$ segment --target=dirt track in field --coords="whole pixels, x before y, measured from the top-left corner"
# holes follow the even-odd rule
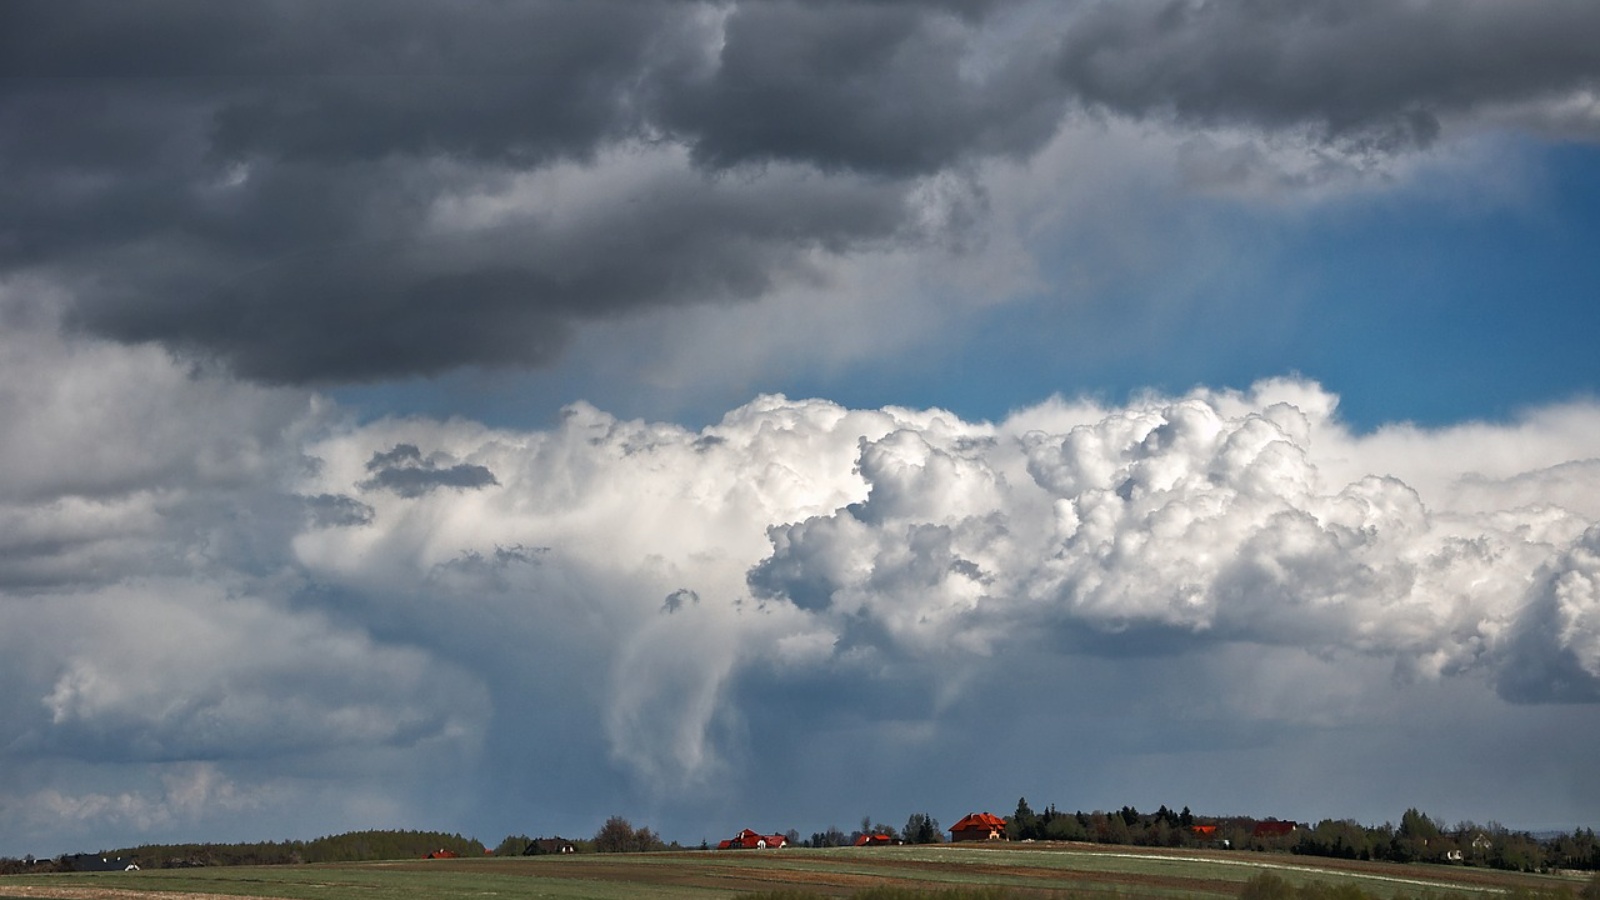
[[[25,897],[52,898],[56,900],[277,900],[277,898],[203,893],[137,890],[86,886],[59,886],[9,885],[0,880],[0,897]]]

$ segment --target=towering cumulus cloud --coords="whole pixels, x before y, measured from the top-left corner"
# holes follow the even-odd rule
[[[1240,641],[1382,656],[1408,672],[1437,676],[1481,669],[1497,675],[1529,664],[1518,636],[1539,633],[1542,650],[1573,678],[1518,685],[1519,699],[1593,694],[1600,672],[1585,621],[1592,621],[1592,519],[1580,513],[1598,498],[1574,484],[1512,509],[1457,511],[1450,492],[1426,497],[1396,474],[1376,469],[1349,480],[1368,442],[1350,437],[1330,417],[1334,399],[1306,384],[1262,384],[1246,395],[1202,393],[1115,410],[1093,410],[1037,431],[964,429],[956,434],[905,430],[862,444],[858,470],[869,487],[866,501],[773,530],[774,552],[752,573],[752,585],[769,596],[787,597],[846,633],[870,625],[899,648],[945,648],[952,643],[985,653],[1039,629],[1087,629],[1106,634],[1155,630],[1180,643]]]
[[[375,511],[370,520],[310,530],[296,538],[297,557],[312,577],[380,609],[412,639],[427,644],[441,614],[472,633],[492,628],[523,642],[516,658],[497,659],[527,682],[584,683],[613,758],[660,789],[692,790],[727,762],[718,736],[739,730],[736,686],[758,669],[769,679],[834,677],[866,667],[939,663],[949,676],[1023,647],[1059,654],[1181,653],[1240,643],[1381,660],[1406,678],[1477,677],[1516,701],[1593,699],[1600,681],[1594,583],[1595,462],[1568,455],[1600,432],[1595,410],[1584,406],[1502,427],[1432,433],[1401,429],[1358,438],[1334,419],[1335,399],[1310,382],[1273,380],[1244,393],[1202,391],[1113,409],[1055,404],[1024,411],[997,425],[969,423],[938,411],[850,411],[825,402],[763,398],[702,431],[617,420],[580,405],[552,432],[520,434],[394,421],[340,434],[310,451],[324,462],[305,494],[350,497]],[[468,491],[394,492],[367,474],[396,447],[417,458],[421,448],[496,476]],[[1391,470],[1386,449],[1407,440],[1428,471]]]
[[[971,423],[939,411],[850,411],[826,402],[762,398],[701,431],[615,419],[579,405],[552,432],[514,433],[393,421],[338,435],[309,451],[325,462],[304,493],[353,497],[375,510],[371,521],[302,532],[294,546],[310,577],[369,607],[409,640],[482,656],[484,635],[494,632],[492,663],[516,687],[495,700],[501,716],[488,728],[539,732],[557,685],[595,705],[591,727],[613,762],[654,794],[687,800],[711,792],[766,753],[765,706],[808,684],[845,710],[892,683],[940,708],[957,708],[1018,656],[1116,659],[1295,651],[1338,665],[1380,664],[1405,681],[1459,680],[1517,703],[1595,699],[1600,679],[1594,584],[1597,461],[1574,456],[1600,436],[1600,413],[1588,405],[1548,411],[1507,426],[1428,432],[1403,427],[1355,436],[1335,419],[1336,399],[1311,382],[1266,381],[1244,393],[1205,390],[1113,408],[1056,403],[1022,411],[999,424]],[[400,445],[494,471],[497,482],[465,490],[396,495],[368,478],[369,459]],[[1227,662],[1235,677],[1254,678],[1248,656]],[[1425,464],[1394,468],[1396,443]],[[463,632],[454,639],[437,634],[441,615]],[[810,714],[804,703],[789,708],[799,729]]]

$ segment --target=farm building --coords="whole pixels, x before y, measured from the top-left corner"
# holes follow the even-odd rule
[[[733,838],[719,842],[718,849],[771,849],[781,848],[787,845],[787,837],[782,834],[763,835],[750,829],[745,829]]]
[[[140,868],[130,861],[119,857],[113,858],[100,856],[92,854],[76,854],[64,857],[64,861],[69,871],[78,872],[136,871]]]
[[[428,859],[451,859],[458,858],[459,854],[453,851],[446,849],[441,849],[431,852],[425,857]]]
[[[1256,822],[1252,830],[1252,836],[1257,838],[1286,836],[1295,832],[1298,826],[1296,822],[1271,819]]]
[[[887,846],[903,844],[903,841],[886,834],[867,834],[863,833],[856,838],[853,845],[858,847],[869,846]]]
[[[1005,828],[1006,824],[1004,819],[987,812],[969,814],[949,828],[952,842],[971,841],[1008,840]]]

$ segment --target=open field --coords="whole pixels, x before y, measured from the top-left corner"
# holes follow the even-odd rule
[[[1249,878],[1265,869],[1296,883],[1351,884],[1376,897],[1458,894],[1468,897],[1496,897],[1518,889],[1535,892],[1566,886],[1576,892],[1584,879],[1451,867],[1336,861],[1284,855],[1167,850],[1073,844],[1038,844],[1000,847],[949,846],[887,848],[626,854],[434,860],[0,877],[0,898],[64,898],[68,900],[212,900],[216,898],[280,898],[284,900],[396,900],[421,896],[446,900],[535,897],[556,900],[621,900],[625,898],[733,897],[753,893],[798,889],[841,898],[875,886],[938,890],[985,887],[1003,888],[1016,897],[1089,896],[1232,898]]]

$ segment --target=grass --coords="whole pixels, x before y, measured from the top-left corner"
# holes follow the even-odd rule
[[[1584,880],[1451,867],[1349,862],[1270,854],[1143,850],[1082,845],[1039,844],[998,847],[947,846],[857,849],[697,852],[462,859],[19,876],[0,877],[0,898],[48,896],[73,900],[138,900],[140,894],[162,895],[161,900],[197,894],[311,900],[397,900],[422,896],[444,900],[490,900],[515,897],[560,900],[631,900],[638,897],[791,900],[836,897],[857,900],[1026,900],[1037,897],[1195,898],[1203,900],[1238,897],[1250,878],[1268,871],[1296,890],[1319,884],[1376,897],[1502,897],[1563,890],[1576,894]]]

